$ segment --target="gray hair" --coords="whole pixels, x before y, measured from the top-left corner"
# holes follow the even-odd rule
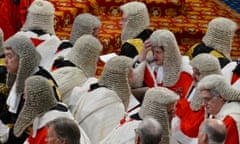
[[[145,119],[144,119],[142,123],[140,124],[136,130],[136,133],[139,135],[140,139],[140,144],[158,144],[161,140],[162,135],[163,131],[160,123],[156,120],[153,118],[149,117]]]
[[[221,96],[220,95],[216,90],[212,89],[207,89],[213,97],[217,96]]]
[[[206,76],[202,79],[199,82],[197,86],[197,87],[200,91],[205,90],[209,90],[207,91],[213,90],[217,92],[224,100],[229,101],[239,101],[240,99],[240,93],[239,89],[237,89],[231,86],[222,75],[216,74],[213,74]]]
[[[73,120],[68,118],[60,117],[62,118],[58,118],[50,122],[49,122],[47,126],[50,127],[50,126],[53,127],[53,128],[56,133],[57,138],[61,140],[64,139],[66,140],[67,144],[80,144],[80,136],[81,138],[80,130],[78,124]]]
[[[223,122],[219,120],[215,119],[208,119],[206,120],[202,123],[202,124],[200,128],[200,133],[206,133],[208,137],[208,144],[224,144],[224,143],[226,136],[226,128]]]

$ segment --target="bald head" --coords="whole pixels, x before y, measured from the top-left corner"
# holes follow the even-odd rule
[[[199,136],[198,135],[199,140],[198,144],[213,144],[211,143],[218,144],[223,144],[226,137],[226,128],[223,122],[219,120],[215,119],[206,119],[201,125],[200,127]]]

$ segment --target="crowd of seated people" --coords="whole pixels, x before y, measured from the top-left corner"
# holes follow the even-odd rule
[[[206,33],[202,38],[202,42],[195,45],[188,51],[188,55],[182,55],[176,38],[173,32],[167,29],[151,30],[148,9],[145,3],[137,1],[128,2],[120,6],[120,10],[123,12],[122,19],[119,23],[122,27],[121,40],[122,45],[120,53],[106,61],[101,76],[96,76],[97,63],[103,47],[98,37],[98,32],[101,22],[96,15],[88,13],[79,14],[75,19],[70,38],[69,40],[61,40],[56,34],[54,28],[54,6],[51,2],[44,0],[34,0],[28,8],[26,20],[21,29],[4,41],[4,32],[0,30],[0,139],[0,143],[9,144],[15,143],[40,144],[50,143],[73,144],[123,144],[127,143],[144,144],[211,144],[240,144],[240,89],[240,63],[231,59],[232,42],[237,28],[237,23],[226,17],[217,17],[210,21]]]

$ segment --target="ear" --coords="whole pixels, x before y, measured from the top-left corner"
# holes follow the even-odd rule
[[[209,142],[208,141],[208,136],[205,132],[205,134],[203,134],[202,138],[205,143]]]
[[[66,139],[62,139],[61,141],[60,139],[60,144],[67,144],[67,143]]]
[[[137,134],[135,137],[135,144],[140,144],[140,138]]]
[[[219,97],[222,102],[225,103],[226,101],[223,97]]]
[[[198,144],[207,144],[208,142],[208,137],[206,133],[201,133],[203,134],[199,134],[198,137]]]

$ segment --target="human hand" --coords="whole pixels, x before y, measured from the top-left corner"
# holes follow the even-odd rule
[[[140,62],[145,60],[148,52],[149,52],[150,49],[151,51],[152,45],[150,39],[149,39],[145,41],[141,52],[138,59]]]
[[[148,40],[147,40],[144,42],[143,51],[149,52],[147,51],[151,50],[152,46],[152,44],[149,38]]]

